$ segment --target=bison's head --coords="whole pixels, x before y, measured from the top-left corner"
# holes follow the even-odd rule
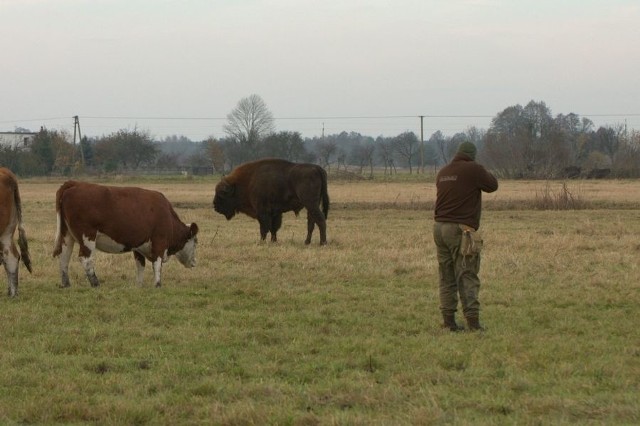
[[[224,179],[217,184],[213,201],[213,207],[215,211],[225,216],[228,221],[236,214],[235,204],[236,206],[235,197],[235,186],[230,184]]]

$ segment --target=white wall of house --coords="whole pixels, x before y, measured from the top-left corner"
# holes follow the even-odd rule
[[[28,133],[6,132],[0,132],[0,147],[8,147],[20,149],[25,149],[30,146],[31,143],[36,135],[36,133]]]

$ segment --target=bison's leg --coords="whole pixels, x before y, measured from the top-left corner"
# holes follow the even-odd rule
[[[145,257],[139,253],[134,251],[135,252],[133,252],[136,265],[137,274],[136,279],[139,286],[143,285],[144,275],[145,261]]]
[[[69,287],[70,283],[68,269],[75,241],[68,233],[64,238],[61,247],[61,252],[59,256],[59,268],[61,276],[61,287]]]
[[[260,230],[261,240],[266,240],[267,233],[271,230],[271,217],[269,213],[266,213],[262,212],[258,214],[258,219],[260,226]],[[272,241],[273,239],[273,234],[272,236]]]
[[[320,213],[322,216],[318,224],[319,229],[320,233],[320,243],[321,245],[325,245],[327,244],[326,235],[326,220],[322,214],[323,213]]]
[[[154,276],[155,286],[157,288],[161,287],[161,279],[162,261],[162,257],[158,257],[157,259],[152,262],[154,272]]]
[[[271,219],[271,226],[270,230],[271,234],[271,241],[273,242],[277,242],[277,233],[280,228],[281,228],[282,222],[282,213],[274,213]]]
[[[11,235],[9,235],[9,241],[4,237],[0,243],[2,247],[2,258],[8,281],[8,296],[13,297],[18,294],[18,282],[19,260],[19,254],[11,239]]]
[[[84,242],[79,242],[80,246],[79,254],[81,262],[91,286],[94,287],[99,287],[99,281],[95,273],[94,261],[93,254],[95,250],[95,242],[84,238]]]
[[[326,242],[326,220],[323,214],[318,207],[307,209],[307,225],[308,233],[304,244],[310,244],[315,223],[317,224],[320,232],[320,244],[325,246]]]
[[[312,238],[312,234],[315,226],[315,221],[310,211],[307,211],[307,236],[305,240],[306,245],[310,244]]]

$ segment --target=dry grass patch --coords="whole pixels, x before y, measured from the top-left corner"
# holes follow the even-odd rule
[[[286,214],[278,244],[260,243],[257,222],[243,216],[228,221],[210,209],[213,183],[193,179],[191,183],[142,182],[139,186],[161,189],[171,201],[180,200],[177,209],[182,219],[199,223],[198,267],[187,270],[173,259],[164,266],[162,289],[153,289],[149,270],[143,287],[136,286],[133,256],[97,254],[97,272],[104,285],[91,289],[78,262],[71,263],[72,288],[60,290],[57,263],[51,256],[55,224],[53,196],[60,182],[27,182],[21,187],[34,270],[32,276],[23,271],[19,299],[0,298],[3,335],[0,362],[7,367],[0,372],[0,419],[1,423],[200,424],[398,424],[465,423],[547,424],[577,423],[636,424],[640,416],[638,400],[640,356],[635,344],[637,307],[640,303],[639,235],[640,215],[635,209],[561,210],[488,210],[482,215],[485,244],[481,271],[483,320],[489,331],[482,334],[452,334],[441,331],[437,297],[437,269],[431,233],[432,211],[416,207],[378,208],[381,203],[428,203],[433,184],[411,182],[378,184],[369,181],[329,186],[334,207],[328,217],[328,246],[320,248],[316,234],[311,246],[303,245],[307,219]],[[607,187],[599,183],[581,192],[587,198],[595,188],[602,206],[620,203],[618,183],[612,180]],[[532,199],[537,184],[504,182],[500,189],[515,200]],[[638,203],[638,188],[625,182],[628,203]]]

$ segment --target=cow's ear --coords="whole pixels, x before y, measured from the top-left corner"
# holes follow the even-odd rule
[[[192,237],[196,236],[199,230],[199,229],[196,223],[191,223],[190,226],[190,233],[191,237]]]

